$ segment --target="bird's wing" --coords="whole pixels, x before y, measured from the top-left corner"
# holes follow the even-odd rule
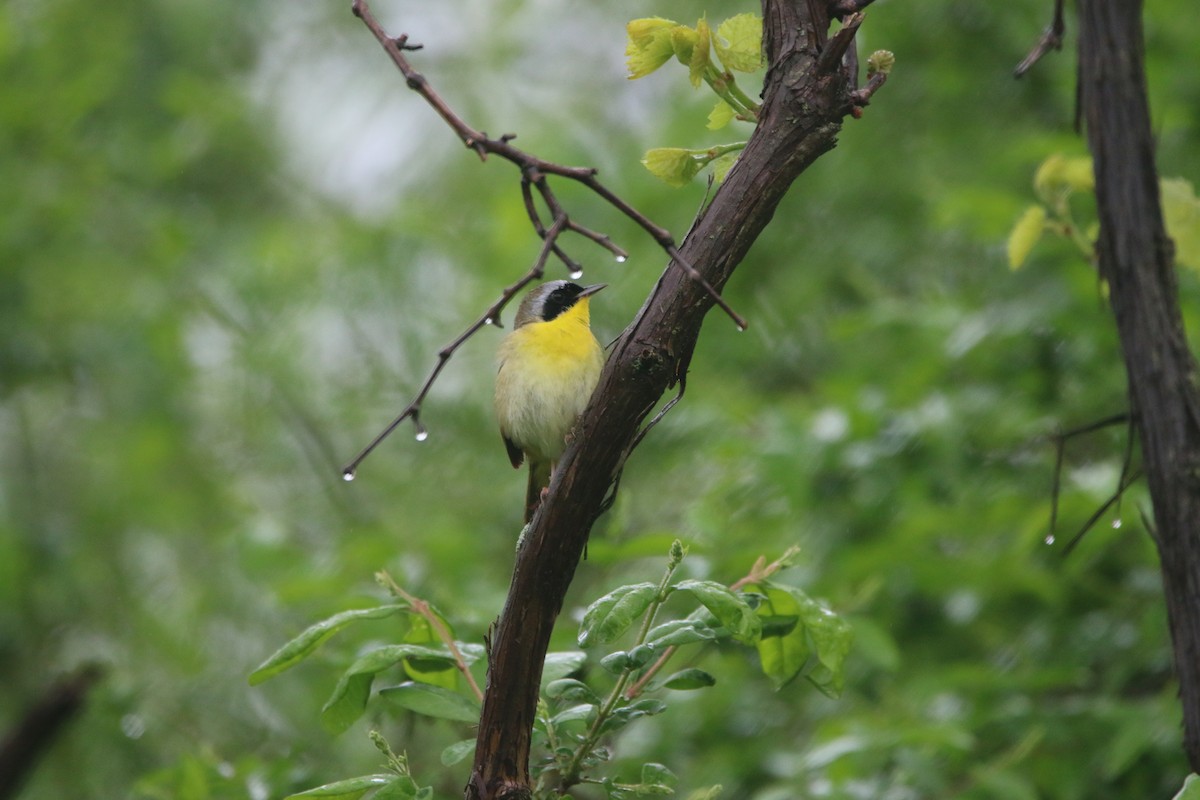
[[[519,468],[522,464],[524,460],[524,454],[521,448],[509,438],[502,434],[503,439],[511,462],[514,468]]]

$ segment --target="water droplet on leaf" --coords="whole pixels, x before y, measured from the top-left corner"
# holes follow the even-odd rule
[[[1121,528],[1123,523],[1121,518],[1115,518],[1112,522],[1112,528],[1117,529]]]
[[[1044,541],[1046,545],[1053,545],[1056,540],[1055,534],[1049,534],[1045,537]]]

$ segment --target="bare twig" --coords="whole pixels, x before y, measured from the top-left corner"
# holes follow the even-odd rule
[[[500,298],[451,342],[438,352],[438,360],[415,397],[386,427],[343,468],[342,475],[347,482],[355,479],[357,469],[363,460],[406,419],[411,418],[416,428],[416,438],[421,442],[429,435],[420,420],[420,412],[423,401],[447,362],[466,341],[479,330],[488,325],[501,326],[500,314],[504,307],[525,287],[543,276],[546,262],[567,222],[566,217],[560,217],[542,234],[543,245],[533,265],[527,273],[516,282],[503,290]]]
[[[419,418],[421,404],[449,358],[471,336],[486,324],[499,324],[498,314],[516,292],[544,274],[546,256],[552,253],[564,263],[574,278],[582,273],[582,266],[561,248],[556,239],[564,230],[573,231],[609,251],[618,262],[624,262],[629,255],[606,235],[575,222],[566,213],[545,177],[551,175],[578,182],[640,226],[667,253],[671,260],[702,287],[712,300],[744,331],[748,324],[678,251],[673,236],[614,193],[596,178],[596,168],[567,166],[544,160],[512,145],[513,133],[494,138],[471,127],[434,91],[425,77],[413,68],[404,53],[421,47],[408,44],[407,35],[392,37],[385,32],[372,13],[366,0],[352,0],[352,10],[365,24],[404,76],[407,86],[421,96],[458,136],[463,143],[484,161],[490,153],[515,164],[521,171],[521,190],[526,210],[535,231],[546,246],[531,271],[505,292],[502,298],[438,354],[439,359],[419,393],[341,472],[345,480],[353,480],[359,465],[405,419],[413,419],[419,441],[428,435]],[[534,186],[555,221],[549,229],[545,227],[533,196]]]
[[[1132,416],[1127,412],[1121,412],[1066,431],[1060,431],[1050,436],[1055,445],[1056,459],[1052,480],[1052,501],[1049,533],[1046,542],[1053,543],[1056,535],[1061,483],[1061,475],[1064,459],[1066,442],[1070,439],[1125,422],[1131,422]],[[1119,484],[1124,484],[1128,471],[1132,450],[1132,428],[1126,446],[1126,455]]]
[[[640,226],[692,277],[696,271],[671,253],[676,244],[669,232],[656,224],[606,187],[596,177],[597,169],[589,167],[572,167],[544,160],[513,146],[511,134],[497,139],[489,138],[485,132],[474,130],[431,88],[426,78],[414,69],[403,53],[408,37],[392,38],[385,32],[371,13],[367,0],[352,0],[352,10],[364,23],[384,48],[403,75],[409,88],[421,95],[456,133],[466,146],[475,151],[483,161],[490,153],[499,156],[518,166],[527,177],[530,173],[559,176],[582,184]],[[742,328],[746,327],[745,321],[732,310],[711,285],[703,283],[706,293]],[[595,239],[579,226],[569,225],[570,229],[575,230],[599,242],[607,237],[597,234]],[[554,196],[543,180],[538,188],[544,199]],[[608,249],[619,257],[625,251]]]
[[[1074,536],[1068,541],[1063,550],[1063,557],[1068,555],[1095,524],[1122,496],[1129,486],[1142,476],[1143,472],[1139,467],[1127,475],[1107,501],[1093,513]]]
[[[1018,65],[1014,71],[1014,77],[1020,78],[1026,73],[1050,50],[1061,50],[1065,28],[1063,9],[1063,0],[1055,0],[1054,13],[1052,22],[1043,32],[1038,41],[1030,52]]]
[[[432,608],[428,602],[412,595],[399,586],[388,572],[380,571],[376,576],[378,581],[392,594],[408,603],[416,613],[426,620],[441,642],[445,644],[454,659],[456,667],[465,678],[477,700],[483,701],[483,694],[470,670],[465,658],[456,643],[453,636],[440,617]]]

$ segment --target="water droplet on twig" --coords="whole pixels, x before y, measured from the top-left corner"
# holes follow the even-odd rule
[[[344,481],[349,482],[353,481],[356,476],[355,470],[351,469],[347,469],[342,473],[342,477]]]
[[[577,280],[582,278],[584,273],[582,269],[578,269],[570,272],[569,275],[572,280]]]
[[[1052,532],[1045,537],[1044,541],[1046,545],[1052,545],[1055,543],[1056,539],[1055,535]]]
[[[1117,529],[1121,528],[1123,523],[1120,517],[1113,519],[1111,524],[1113,529]]]
[[[615,261],[618,263],[625,263],[627,260],[627,256],[619,254],[615,256]]]

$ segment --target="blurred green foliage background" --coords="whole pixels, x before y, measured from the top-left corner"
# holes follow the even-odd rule
[[[334,739],[318,723],[319,706],[357,649],[398,635],[381,621],[332,641],[316,660],[255,689],[245,676],[276,647],[315,619],[382,598],[371,577],[379,567],[447,613],[461,638],[478,642],[501,606],[520,518],[524,476],[511,470],[489,412],[496,330],[483,330],[449,365],[422,413],[431,437],[419,445],[405,426],[345,485],[338,468],[412,396],[443,346],[530,264],[539,246],[524,217],[514,169],[477,161],[405,85],[346,3],[12,0],[0,9],[0,549],[0,724],[7,728],[55,677],[96,661],[108,670],[84,712],[38,767],[23,797],[270,798],[379,766],[365,729],[378,724],[440,797],[458,796],[467,769],[443,770],[437,753],[471,728],[379,714]],[[857,636],[843,698],[833,701],[798,683],[775,693],[743,650],[708,649],[693,659],[719,679],[708,691],[677,694],[667,714],[633,725],[617,744],[615,770],[657,759],[681,776],[680,792],[721,782],[728,798],[1169,798],[1186,774],[1155,553],[1138,514],[1148,503],[1140,485],[1064,559],[1061,545],[1116,488],[1126,434],[1119,426],[1070,442],[1064,467],[1059,542],[1046,546],[1054,455],[1048,434],[1125,410],[1124,373],[1109,314],[1094,274],[1065,243],[1043,247],[1020,273],[1005,268],[1004,236],[1029,201],[1034,167],[1051,152],[1083,153],[1073,121],[1073,52],[1051,55],[1019,83],[1010,74],[1049,20],[1051,3],[879,2],[869,10],[860,48],[894,50],[898,66],[861,121],[848,121],[839,146],[803,176],[725,293],[752,324],[744,335],[714,314],[692,364],[687,396],[629,462],[617,505],[598,525],[564,613],[558,645],[572,647],[579,610],[609,587],[658,575],[671,538],[691,547],[682,573],[731,583],[758,557],[802,545],[801,565],[788,578],[851,619]],[[755,8],[731,3],[376,2],[387,28],[426,45],[413,60],[468,122],[553,160],[599,166],[608,185],[681,237],[703,196],[703,183],[672,191],[637,163],[650,146],[704,146],[735,138],[703,129],[711,101],[674,69],[631,83],[623,77],[624,22],[633,17],[720,18]],[[1162,173],[1200,180],[1200,35],[1183,0],[1163,0],[1146,8],[1152,102]],[[593,305],[593,327],[611,340],[636,312],[663,265],[662,253],[629,222],[576,187],[559,187],[574,216],[631,251],[624,265],[580,239],[571,243],[591,279],[612,285]],[[1197,330],[1197,276],[1181,275],[1184,313]]]

